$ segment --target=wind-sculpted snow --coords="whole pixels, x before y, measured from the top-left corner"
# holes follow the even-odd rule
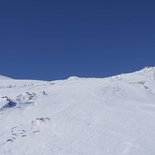
[[[107,78],[87,78],[71,77],[66,80],[48,82],[46,81],[18,80],[0,80],[0,155],[154,155],[155,153],[155,80],[155,67],[148,67],[140,71],[128,74],[123,74]]]

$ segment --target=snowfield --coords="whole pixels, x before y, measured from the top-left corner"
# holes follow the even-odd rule
[[[0,75],[0,155],[155,155],[155,67],[147,67],[142,70],[132,73],[115,76],[107,78],[85,78],[71,77],[67,80],[51,81],[17,80],[6,78]]]

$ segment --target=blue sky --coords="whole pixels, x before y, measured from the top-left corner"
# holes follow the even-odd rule
[[[133,0],[128,1],[122,0],[111,0],[77,1],[59,0],[55,1],[51,0],[29,0],[25,1],[17,0],[6,0],[1,2],[0,9],[0,74],[9,76],[14,78],[25,79],[39,79],[46,80],[63,79],[69,76],[74,75],[85,77],[103,77],[126,72],[131,72],[142,68],[145,66],[155,66],[155,1]]]

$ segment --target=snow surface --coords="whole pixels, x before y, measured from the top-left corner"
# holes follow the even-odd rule
[[[66,80],[46,82],[48,81],[21,80],[0,80],[0,155],[155,155],[155,67],[150,67],[137,72],[115,76],[107,78],[84,78],[72,77]]]
[[[6,76],[0,75],[0,80],[7,80],[12,79]]]

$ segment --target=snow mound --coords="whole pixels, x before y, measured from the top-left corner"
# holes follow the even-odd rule
[[[69,80],[78,80],[80,78],[76,76],[72,76],[67,79]]]

